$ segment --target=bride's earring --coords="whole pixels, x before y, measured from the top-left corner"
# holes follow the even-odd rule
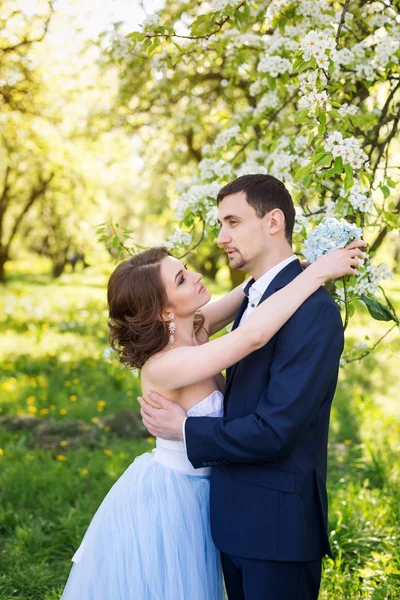
[[[170,333],[169,340],[169,341],[171,349],[175,339],[174,334],[176,330],[176,325],[173,319],[174,319],[174,315],[172,315],[171,321],[169,321],[168,325],[169,335]]]

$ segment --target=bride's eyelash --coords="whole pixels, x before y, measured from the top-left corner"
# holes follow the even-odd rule
[[[185,280],[184,276],[182,275],[179,281],[179,285],[181,285]],[[184,268],[187,270],[187,265],[188,267],[187,263],[183,263]]]

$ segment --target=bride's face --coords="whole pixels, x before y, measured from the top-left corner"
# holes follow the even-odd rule
[[[202,283],[202,275],[187,269],[182,261],[172,256],[167,256],[161,263],[160,271],[162,280],[164,284],[168,300],[168,306],[177,317],[182,316],[188,316],[195,313],[197,310],[209,302],[211,295],[206,289]]]

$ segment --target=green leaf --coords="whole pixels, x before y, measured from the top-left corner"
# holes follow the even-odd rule
[[[332,159],[332,154],[330,153],[326,153],[325,155],[321,155],[323,156],[317,160],[319,161],[316,162],[316,166],[322,167],[331,165]]]
[[[304,122],[307,120],[309,113],[309,109],[307,108],[295,113],[294,118],[294,120],[295,124],[299,124]]]
[[[294,181],[298,181],[305,178],[305,177],[311,173],[312,168],[312,164],[311,163],[305,166],[304,166],[297,170],[294,176]]]
[[[380,186],[380,188],[383,194],[385,199],[389,197],[391,192],[388,186]]]
[[[334,169],[336,173],[342,173],[343,169],[343,164],[342,157],[339,156],[335,158],[334,167]]]
[[[361,298],[366,305],[370,314],[375,320],[384,321],[393,321],[397,322],[396,318],[388,308],[373,297],[369,297],[362,293]]]

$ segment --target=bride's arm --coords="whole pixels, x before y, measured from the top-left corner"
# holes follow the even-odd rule
[[[262,303],[253,311],[244,324],[229,334],[199,346],[177,348],[169,352],[158,355],[148,361],[146,366],[147,374],[155,388],[163,389],[166,393],[198,382],[215,375],[266,344],[296,311],[306,299],[316,291],[327,279],[340,277],[346,274],[354,274],[358,258],[363,256],[359,249],[353,247],[348,249],[335,250],[320,258],[285,287],[277,292]]]
[[[239,309],[244,296],[242,285],[239,285],[231,291],[218,300],[208,304],[201,309],[201,312],[205,318],[204,326],[207,330],[210,336],[227,326],[234,318]]]
[[[241,284],[218,300],[208,304],[201,309],[201,312],[205,318],[204,326],[210,337],[215,333],[221,330],[233,321],[239,309],[244,297],[244,292]],[[303,260],[299,262],[304,270],[306,268],[311,264],[307,261]]]

